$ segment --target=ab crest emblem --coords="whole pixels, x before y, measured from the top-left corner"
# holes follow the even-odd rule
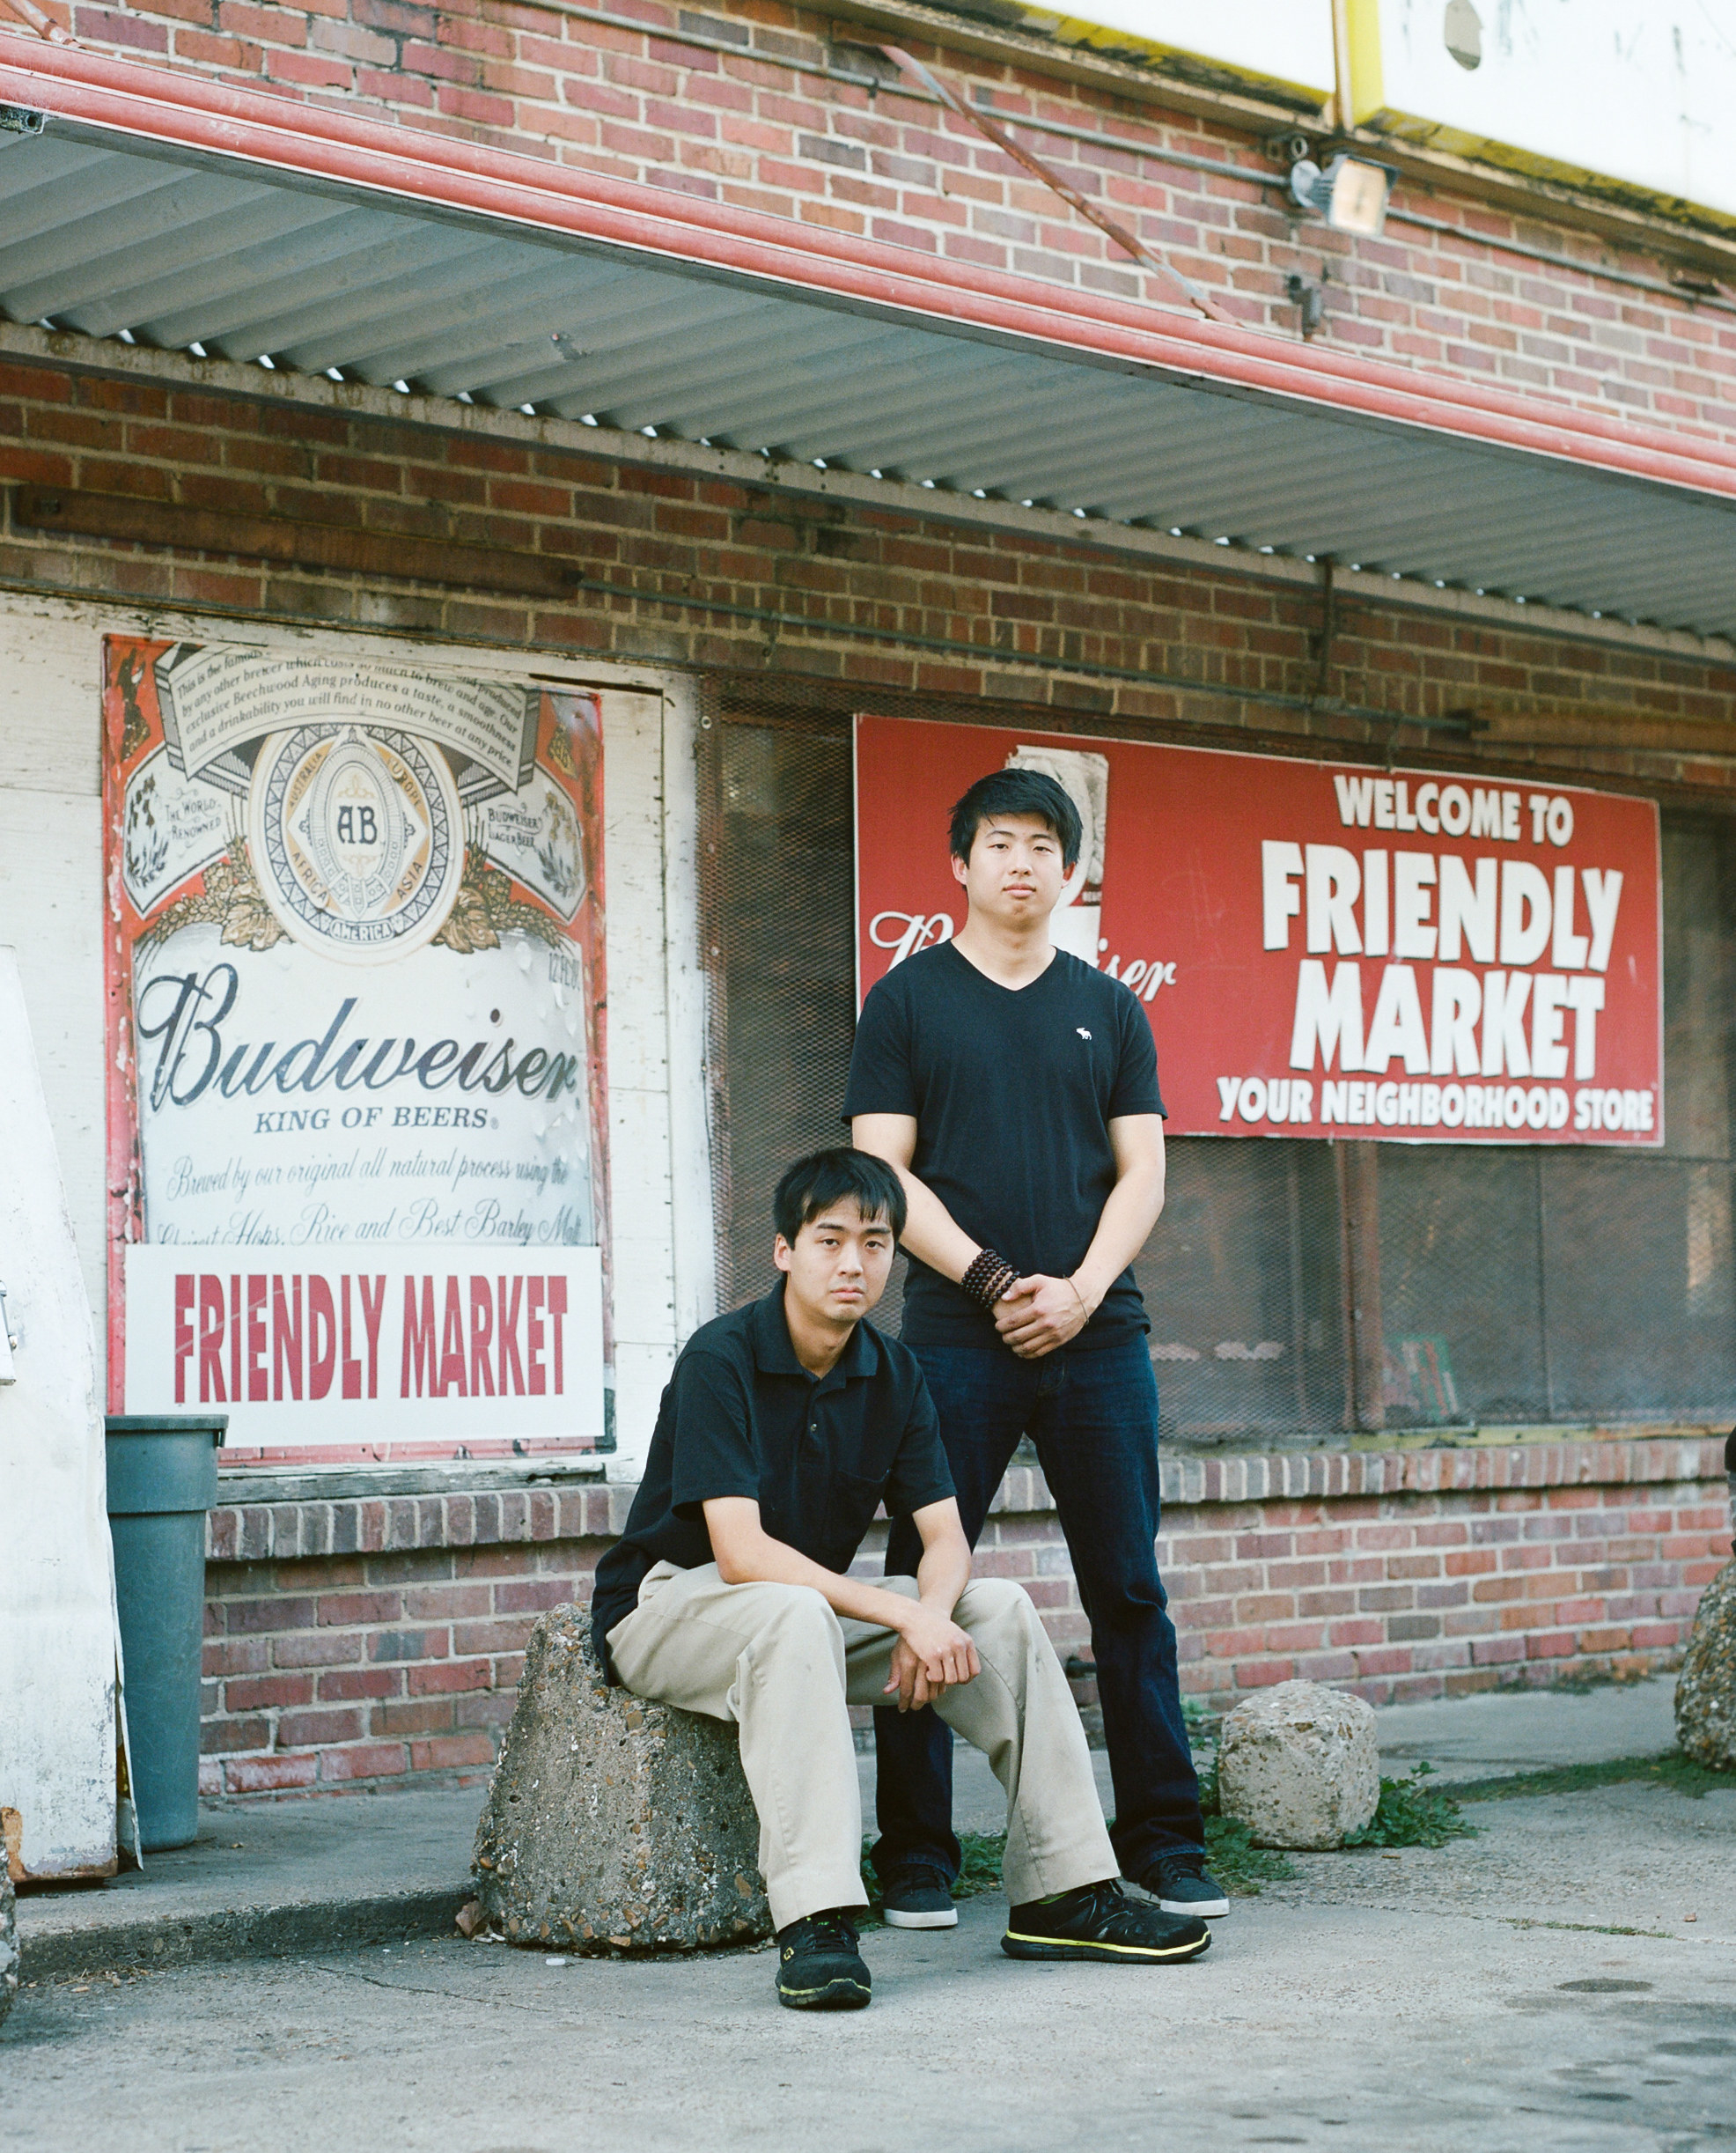
[[[396,959],[430,941],[445,921],[463,877],[464,852],[460,802],[444,756],[406,731],[327,719],[272,734],[262,743],[254,767],[248,800],[250,850],[264,898],[286,932],[299,944],[345,962],[369,963]]]

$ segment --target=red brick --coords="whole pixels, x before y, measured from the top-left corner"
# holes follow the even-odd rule
[[[344,1747],[322,1749],[318,1759],[320,1780],[328,1782],[398,1775],[409,1770],[408,1752],[401,1744],[358,1744]]]
[[[224,1709],[228,1713],[240,1713],[268,1707],[302,1705],[312,1701],[314,1691],[314,1677],[311,1675],[294,1676],[280,1674],[268,1677],[231,1679],[224,1685]]]
[[[354,1663],[361,1659],[364,1639],[359,1633],[300,1631],[279,1636],[271,1641],[274,1663],[280,1667],[304,1666],[327,1666]]]
[[[318,1677],[317,1694],[320,1702],[393,1698],[402,1694],[405,1670],[394,1666],[329,1670]]]
[[[491,1765],[494,1761],[494,1745],[484,1734],[466,1735],[438,1735],[427,1742],[410,1743],[410,1767],[416,1772],[452,1772],[466,1765]]]
[[[364,1732],[364,1715],[357,1710],[311,1710],[284,1713],[278,1721],[276,1733],[277,1745],[283,1749],[316,1747],[354,1741]]]
[[[443,1698],[420,1698],[383,1704],[374,1713],[371,1731],[379,1736],[413,1736],[450,1731],[455,1724],[452,1700]]]
[[[345,1626],[396,1624],[402,1613],[401,1596],[396,1593],[372,1592],[328,1596],[320,1599],[317,1619],[321,1626]]]
[[[406,1671],[408,1695],[427,1696],[491,1687],[494,1678],[492,1663],[485,1659],[450,1661],[408,1667]]]
[[[310,1753],[303,1755],[226,1759],[223,1765],[223,1782],[225,1792],[239,1795],[282,1792],[313,1785],[317,1776],[318,1759]]]

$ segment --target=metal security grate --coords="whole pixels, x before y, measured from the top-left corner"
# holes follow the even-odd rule
[[[718,1186],[720,1306],[766,1292],[774,1279],[770,1197],[782,1169],[804,1151],[844,1139],[840,1116],[854,1032],[853,873],[850,731],[834,718],[796,712],[762,722],[721,721],[709,712],[704,893],[713,947],[712,1048],[719,1079],[713,1091],[716,1154],[727,1164]],[[879,1320],[895,1325],[897,1309],[883,1307]]]
[[[1732,1264],[1736,973],[1736,844],[1725,824],[1666,815],[1664,831],[1667,1148],[1661,1154],[1196,1138],[1173,1141],[1166,1211],[1136,1271],[1148,1306],[1166,1440],[1191,1448],[1478,1425],[1720,1421],[1736,1412],[1736,1279]],[[715,686],[705,737],[704,896],[710,946],[720,1285],[727,1305],[771,1283],[769,1198],[779,1170],[802,1149],[836,1139],[854,1020],[852,795],[849,707],[836,691],[800,682]],[[1007,711],[929,704],[912,713],[1006,723]],[[897,1283],[876,1319],[897,1328]]]

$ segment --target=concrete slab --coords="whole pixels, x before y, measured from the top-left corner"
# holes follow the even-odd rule
[[[1602,1685],[1583,1692],[1531,1690],[1490,1692],[1470,1698],[1384,1707],[1377,1714],[1377,1733],[1385,1772],[1394,1777],[1421,1759],[1432,1762],[1442,1780],[1478,1778],[1548,1767],[1656,1755],[1675,1748],[1673,1716],[1674,1676],[1667,1675],[1631,1684]]]
[[[956,1932],[868,1932],[876,2002],[864,2014],[815,2018],[776,2007],[768,1951],[641,1964],[570,1961],[454,1940],[25,1989],[0,2040],[0,2149],[15,2153],[78,2153],[113,2136],[120,2088],[129,2153],[229,2153],[268,2139],[275,2153],[550,2153],[581,2140],[591,2153],[755,2153],[809,2142],[853,2153],[941,2143],[952,2153],[1160,2153],[1279,2145],[1372,2153],[1682,2153],[1729,2142],[1728,2086],[1736,2048],[1736,1789],[1693,1801],[1658,1786],[1478,1805],[1482,1837],[1432,1853],[1301,1857],[1299,1880],[1239,1903],[1199,1963],[1167,1970],[1017,1965],[999,1954],[1000,1900],[968,1901]]]
[[[465,1896],[482,1788],[452,1792],[408,1791],[206,1809],[195,1847],[148,1859],[146,1869],[88,1889],[30,1894],[18,1900],[18,1928],[26,1975],[46,1980],[114,1968],[160,1966],[445,1935]],[[1672,1680],[1574,1693],[1528,1692],[1388,1708],[1379,1716],[1384,1768],[1394,1776],[1424,1756],[1448,1779],[1490,1776],[1545,1766],[1656,1753],[1672,1745]],[[1004,1801],[982,1755],[963,1746],[955,1751],[955,1820],[960,1828],[997,1832],[1004,1824]],[[874,1827],[872,1755],[859,1759],[865,1829]],[[1106,1753],[1092,1753],[1106,1814],[1114,1809]]]
[[[1383,1774],[1402,1777],[1420,1760],[1431,1762],[1440,1782],[1504,1776],[1551,1766],[1657,1755],[1674,1747],[1673,1674],[1632,1684],[1605,1685],[1581,1692],[1543,1691],[1507,1692],[1381,1708],[1376,1716]],[[954,1821],[956,1828],[997,1832],[1004,1826],[1004,1800],[982,1753],[959,1744],[954,1750]],[[866,1830],[874,1830],[875,1761],[872,1751],[858,1759]],[[1106,1752],[1093,1751],[1100,1798],[1108,1815],[1114,1808]],[[1210,1746],[1202,1744],[1196,1751],[1203,1770],[1210,1764]]]
[[[41,1978],[139,1964],[158,1966],[248,1955],[258,1950],[327,1949],[346,1943],[448,1933],[463,1899],[482,1789],[364,1795],[202,1809],[199,1838],[192,1847],[147,1857],[145,1866],[97,1886],[20,1895],[18,1927],[26,1971]]]

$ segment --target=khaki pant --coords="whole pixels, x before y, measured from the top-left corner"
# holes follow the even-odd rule
[[[686,1571],[660,1562],[643,1580],[636,1608],[609,1632],[609,1648],[622,1682],[636,1693],[739,1725],[740,1756],[761,1823],[760,1859],[776,1928],[826,1908],[866,1905],[860,1873],[862,1825],[857,1760],[846,1706],[882,1704],[895,1633],[837,1616],[817,1590],[775,1582],[725,1584],[715,1563]],[[1008,1581],[984,1578],[968,1584],[953,1615],[975,1642],[982,1670],[973,1682],[948,1689],[937,1707],[941,1718],[987,1756],[1009,1799],[1004,1885],[1013,1905],[1117,1876],[1083,1729],[1056,1653],[1026,1592]],[[885,1589],[916,1598],[914,1579],[886,1578]]]

